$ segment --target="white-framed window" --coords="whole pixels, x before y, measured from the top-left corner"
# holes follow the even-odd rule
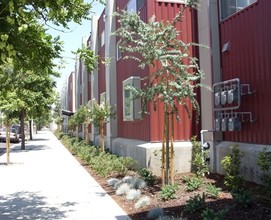
[[[125,8],[125,10],[137,13],[142,7],[144,4],[146,0],[129,0]]]
[[[256,2],[258,1],[256,0],[220,0],[220,14],[221,20],[225,19],[235,13]]]
[[[122,57],[122,51],[120,49],[120,42],[121,41],[117,42],[116,49],[116,56],[117,60],[120,60]]]
[[[100,104],[107,102],[106,101],[106,92],[104,92],[100,94]]]
[[[140,77],[139,77],[132,76],[127,79],[123,81],[123,120],[126,121],[133,121],[141,119],[141,99],[139,98],[135,98],[133,97],[133,93],[129,87],[127,86],[131,86],[135,88],[141,88],[141,82]]]

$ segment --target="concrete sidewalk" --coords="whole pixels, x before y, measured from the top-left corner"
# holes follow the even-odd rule
[[[28,142],[24,151],[20,150],[20,145],[14,145],[11,151],[10,158],[11,164],[6,166],[6,154],[0,156],[0,220],[14,220],[18,219],[27,220],[53,220],[58,219],[81,220],[128,220],[130,219],[126,214],[77,161],[51,132],[47,130],[43,130],[34,135],[34,140]]]

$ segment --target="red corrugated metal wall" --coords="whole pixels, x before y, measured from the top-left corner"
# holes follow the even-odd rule
[[[139,76],[144,77],[151,70],[145,69],[144,71],[138,68],[138,63],[132,60],[122,60],[117,61],[117,86],[118,118],[118,136],[123,138],[138,139],[148,141],[161,141],[162,139],[163,115],[162,106],[155,112],[154,112],[151,104],[149,108],[151,112],[150,116],[146,116],[143,120],[132,122],[123,122],[123,112],[122,108],[123,104],[122,99],[122,82],[131,76]],[[140,12],[141,19],[146,21],[155,14],[157,20],[168,20],[172,21],[174,17],[181,8],[180,4],[158,2],[155,0],[146,0],[144,5]],[[182,108],[179,108],[180,116],[183,122],[175,124],[175,140],[190,140],[192,134],[195,133],[194,126],[194,119],[190,120]],[[185,42],[195,42],[195,23],[196,19],[194,10],[188,10],[186,13],[182,23],[177,24],[177,28],[182,30],[181,37]],[[129,0],[119,0],[117,3],[117,8],[124,8]],[[196,55],[195,51],[191,49],[191,53],[194,57]]]
[[[271,106],[270,98],[271,90],[270,82],[271,84],[271,64],[270,60],[271,54],[271,24],[270,20],[271,2],[270,0],[258,0],[257,3],[252,5],[237,13],[220,23],[221,49],[225,42],[230,42],[230,51],[221,55],[222,75],[222,80],[226,80],[234,78],[240,78],[242,84],[250,84],[252,90],[256,90],[255,94],[241,97],[241,107],[239,110],[242,112],[251,112],[256,119],[255,123],[243,123],[241,131],[237,132],[225,132],[224,137],[225,141],[231,141],[264,144],[271,144],[271,128],[270,124],[271,120],[271,115],[268,110]]]
[[[174,3],[170,3],[155,1],[148,1],[149,8],[148,12],[150,18],[154,13],[157,20],[164,21],[172,21],[177,13],[182,9],[183,5]],[[180,123],[176,122],[174,129],[174,139],[182,141],[183,140],[190,140],[192,135],[196,133],[196,128],[195,130],[194,124],[195,118],[189,119],[184,109],[180,106],[178,109],[179,115],[181,119]],[[182,21],[177,23],[176,27],[180,32],[180,38],[185,42],[196,42],[196,35],[195,31],[196,19],[196,14],[194,10],[186,10],[185,14]],[[162,139],[163,115],[163,105],[161,105],[156,112],[151,111],[151,121],[150,119],[151,127],[151,141],[161,141]],[[192,57],[197,55],[197,54],[195,49],[191,48],[190,52]],[[192,110],[192,106],[190,106],[190,110]],[[153,69],[149,70],[153,72]]]
[[[150,127],[149,116],[145,116],[143,120],[133,121],[134,122],[123,121],[123,110],[122,108],[123,104],[123,100],[122,89],[123,87],[122,82],[131,76],[138,76],[145,77],[148,73],[147,69],[143,70],[138,67],[138,63],[133,60],[127,60],[121,59],[117,61],[116,69],[117,67],[117,94],[118,116],[117,118],[118,122],[118,136],[123,138],[143,140],[146,141],[150,141]],[[129,0],[121,0],[117,2],[117,8],[124,8]],[[147,10],[146,3],[141,10],[141,18],[146,21],[146,8]],[[118,23],[117,26],[118,28]]]

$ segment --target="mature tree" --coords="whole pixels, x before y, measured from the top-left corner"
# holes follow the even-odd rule
[[[190,55],[191,48],[199,45],[189,42],[184,42],[181,38],[180,33],[175,27],[176,23],[182,20],[185,10],[190,7],[196,7],[198,1],[189,0],[187,3],[172,22],[157,22],[153,16],[147,24],[140,19],[139,15],[130,12],[124,11],[117,13],[121,27],[116,31],[116,35],[120,36],[121,40],[121,50],[128,53],[127,58],[131,58],[139,62],[139,67],[144,68],[147,66],[153,66],[152,71],[144,80],[145,87],[142,89],[130,88],[134,93],[136,97],[141,97],[143,104],[143,113],[147,111],[147,103],[152,102],[155,110],[157,106],[163,106],[164,110],[164,119],[162,149],[162,170],[163,184],[169,183],[169,174],[171,174],[171,184],[174,184],[174,150],[173,146],[174,126],[174,115],[179,122],[180,118],[178,111],[180,105],[183,107],[191,118],[192,114],[191,107],[199,114],[199,105],[196,98],[196,89],[201,86],[200,81],[203,76],[203,72],[199,68],[196,58]]]

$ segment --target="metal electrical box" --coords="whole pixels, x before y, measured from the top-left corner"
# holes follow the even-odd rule
[[[215,126],[214,124],[215,130],[216,131],[221,131],[221,118],[216,118],[215,121]]]
[[[231,131],[240,131],[241,129],[241,122],[239,118],[237,117],[232,117],[228,119],[228,130]]]
[[[228,118],[222,118],[221,123],[221,130],[223,131],[227,131],[228,129]]]
[[[224,105],[227,103],[227,93],[229,92],[225,91],[222,91],[221,94],[221,104]]]
[[[220,92],[216,92],[215,95],[215,101],[214,99],[215,103],[215,106],[219,106],[220,105],[221,93]]]
[[[240,97],[240,93],[239,93],[237,88],[233,88],[235,89],[230,89],[228,92],[228,102],[229,104],[236,103],[237,103],[240,98],[239,95]]]

